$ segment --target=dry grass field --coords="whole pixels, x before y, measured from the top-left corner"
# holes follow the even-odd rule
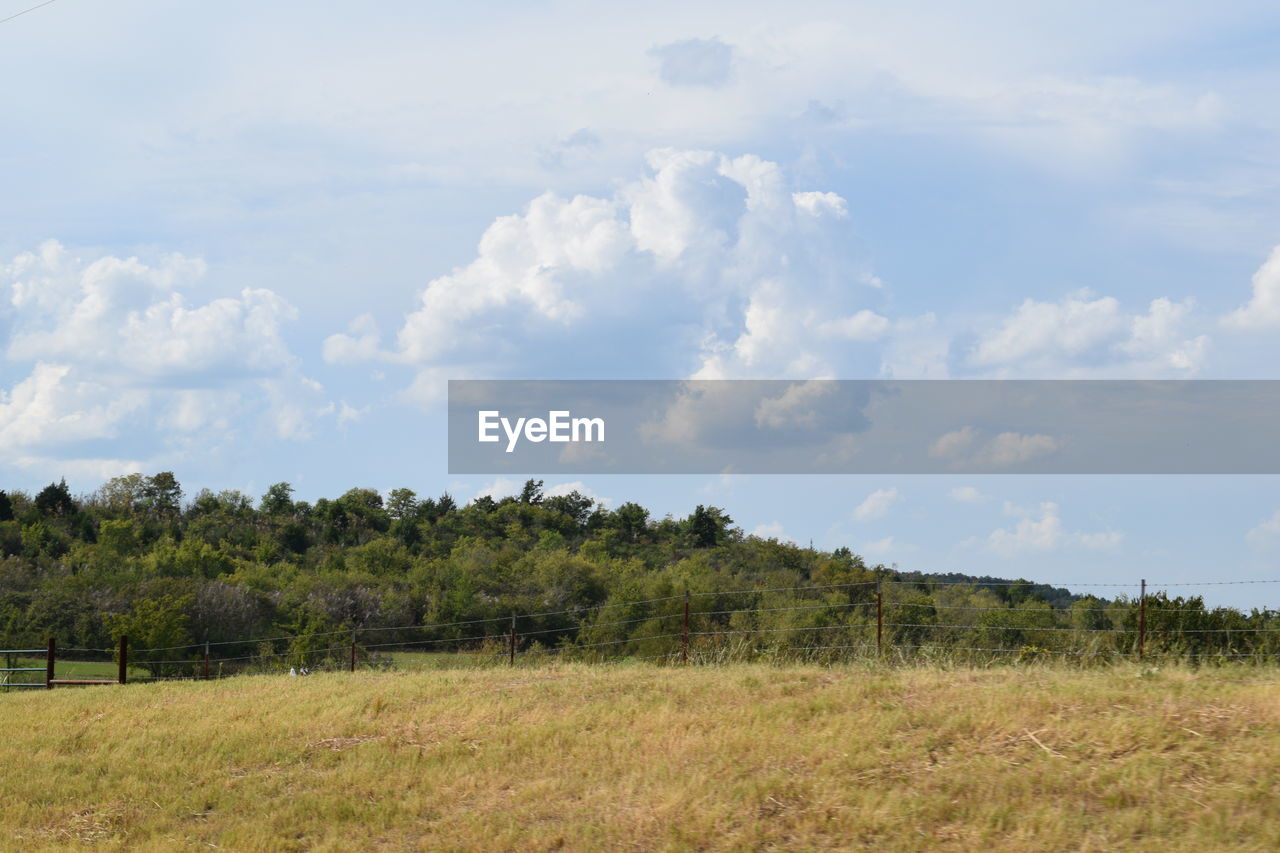
[[[998,850],[1280,850],[1280,688],[1276,671],[1253,669],[891,668],[566,666],[535,668],[242,677],[219,682],[113,686],[0,695],[0,833],[5,849],[257,850]]]

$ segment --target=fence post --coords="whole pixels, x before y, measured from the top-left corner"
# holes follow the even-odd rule
[[[119,642],[118,683],[124,685],[127,680],[128,652],[128,639],[127,635],[121,635]]]
[[[882,654],[883,620],[883,602],[881,581],[877,578],[876,603],[877,626],[876,635],[877,642],[876,645],[878,655]]]
[[[513,615],[511,619],[509,646],[509,665],[514,666],[515,661],[516,643],[516,617]]]
[[[210,644],[206,637],[206,641],[204,645],[203,662],[203,680],[209,680],[210,676]]]
[[[689,636],[690,608],[690,593],[686,589],[684,600],[683,622],[682,643],[682,664],[687,666],[688,660]]]
[[[1146,580],[1141,578],[1140,588],[1139,627],[1139,650],[1138,654],[1140,662],[1144,659],[1145,653],[1146,617]]]
[[[354,673],[356,668],[357,646],[357,633],[355,628],[353,628],[352,633],[350,656],[350,671]]]
[[[54,680],[56,649],[56,642],[54,636],[48,639],[46,670],[46,689],[52,689]]]

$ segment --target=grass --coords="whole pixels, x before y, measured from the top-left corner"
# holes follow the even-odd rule
[[[562,666],[318,674],[306,677],[252,676],[207,683],[145,684],[1,694],[0,834],[9,849],[276,850],[764,850],[1277,850],[1280,842],[1280,689],[1273,669],[1006,668],[740,667]]]

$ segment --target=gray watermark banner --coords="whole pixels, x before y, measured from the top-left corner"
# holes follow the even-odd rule
[[[449,472],[462,474],[1280,474],[1280,381],[1256,380],[450,380],[448,396]]]

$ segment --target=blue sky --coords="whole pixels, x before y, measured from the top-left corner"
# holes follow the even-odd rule
[[[0,138],[0,479],[4,487],[33,489],[61,476],[84,492],[119,472],[174,470],[187,488],[262,490],[285,479],[309,499],[358,485],[470,496],[509,485],[446,474],[442,396],[446,378],[925,377],[1280,378],[1280,10],[1267,3],[862,4],[858,3],[436,4],[385,2],[370,8],[296,2],[196,4],[60,0],[0,26],[5,133]],[[1004,478],[587,478],[581,485],[605,500],[637,499],[678,516],[703,502],[723,505],[746,530],[853,549],[908,569],[975,571],[1082,583],[1275,577],[1280,554],[1280,491],[1275,478]],[[1219,601],[1280,604],[1275,586],[1213,592]],[[0,18],[35,4],[0,0]]]

